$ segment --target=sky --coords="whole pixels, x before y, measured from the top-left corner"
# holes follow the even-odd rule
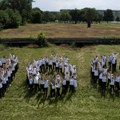
[[[41,10],[46,11],[59,11],[61,9],[73,9],[78,8],[76,9],[81,9],[86,7],[95,8],[98,10],[104,10],[109,9],[116,10],[120,10],[120,0],[33,0],[36,2],[33,2],[33,7],[39,7]]]

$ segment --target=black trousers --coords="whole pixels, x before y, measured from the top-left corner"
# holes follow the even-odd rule
[[[0,98],[4,96],[3,92],[3,88],[0,88]]]
[[[40,84],[40,91],[44,91],[44,84]]]
[[[54,61],[53,63],[53,69],[57,68],[56,67],[56,63]]]
[[[34,89],[35,91],[39,90],[39,84],[34,84]]]
[[[59,72],[59,67],[56,67],[56,71]]]
[[[114,91],[114,85],[110,85],[110,93],[111,95]]]
[[[74,91],[74,86],[72,85],[70,85],[70,90],[69,91],[73,93]]]
[[[52,65],[49,65],[49,71],[52,71]]]
[[[106,82],[102,82],[102,90],[104,90],[105,92],[106,88]]]
[[[48,88],[44,88],[44,94],[46,98],[48,94]]]
[[[109,70],[111,70],[111,64],[113,63],[109,62],[108,63]]]
[[[102,79],[99,79],[99,87],[103,88],[102,87]]]
[[[33,84],[29,84],[30,91],[32,92],[33,90]]]
[[[57,96],[60,96],[60,88],[56,88],[57,92]]]
[[[65,95],[66,93],[66,85],[62,85],[62,94]]]
[[[55,96],[55,89],[52,89],[52,86],[50,92],[51,97]]]
[[[115,82],[115,86],[117,89],[118,91],[119,89],[119,82]]]

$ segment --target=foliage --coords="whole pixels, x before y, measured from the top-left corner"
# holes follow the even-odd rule
[[[39,33],[41,34],[38,34],[37,41],[38,41],[38,45],[41,47],[45,47],[49,45],[48,44],[44,34],[43,33]]]
[[[67,22],[71,20],[71,16],[70,16],[69,12],[61,12],[60,16],[60,20],[63,21],[67,21]]]
[[[109,22],[109,21],[113,21],[114,19],[113,13],[112,10],[108,9],[104,12],[104,21]]]
[[[71,20],[75,22],[76,25],[79,20],[79,10],[77,9],[73,9],[75,10],[71,10],[69,13],[71,16]]]
[[[14,12],[12,9],[5,9],[7,10],[2,11],[4,10],[0,10],[0,18],[1,28],[15,28],[19,27],[19,26],[21,23],[21,17],[18,11],[15,10]]]
[[[18,10],[20,14],[22,17],[22,22],[23,24],[30,19],[32,7],[32,0],[2,0],[4,1],[0,2],[0,9],[3,9],[4,10],[8,8],[12,9],[13,11]]]
[[[116,21],[120,21],[120,17],[118,15],[116,18]]]
[[[33,8],[32,11],[31,18],[31,22],[34,23],[42,23],[42,11],[38,8]]]

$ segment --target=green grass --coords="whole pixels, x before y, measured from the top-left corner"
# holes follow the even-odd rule
[[[5,47],[1,45],[0,46],[0,57],[4,56],[2,55],[7,55],[7,56],[11,53],[18,55],[19,61],[19,69],[13,82],[11,87],[8,89],[4,98],[0,99],[0,120],[55,120],[91,120],[95,119],[100,120],[119,120],[120,118],[120,98],[116,97],[114,103],[113,100],[109,98],[108,94],[105,99],[101,97],[97,90],[93,88],[90,84],[90,76],[89,72],[90,68],[90,62],[93,57],[97,54],[98,55],[104,54],[107,55],[113,53],[111,52],[116,52],[120,53],[120,45],[107,45],[85,46],[87,47],[73,49],[69,47],[53,46],[52,46],[48,48],[26,48],[28,47],[21,48],[17,48]],[[66,55],[70,58],[70,63],[76,64],[77,65],[78,81],[78,86],[77,91],[74,95],[70,96],[66,96],[63,100],[55,99],[44,100],[43,98],[38,99],[36,94],[32,96],[29,94],[27,89],[25,85],[26,73],[26,69],[25,69],[29,62],[33,62],[34,59],[38,60],[38,59],[47,55],[54,54],[54,53],[58,53],[61,55]]]

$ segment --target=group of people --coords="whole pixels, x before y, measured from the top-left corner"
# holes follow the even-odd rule
[[[69,91],[71,93],[73,93],[77,86],[77,81],[76,66],[69,63],[69,59],[67,57],[63,57],[56,55],[52,55],[49,57],[45,57],[37,61],[36,60],[26,68],[27,72],[27,82],[29,86],[30,92],[37,91],[39,92],[37,93],[43,93],[46,98],[49,94],[48,95],[48,90],[50,87],[50,95],[51,97],[55,96],[59,96],[64,95]],[[48,73],[52,73],[49,75],[48,77]],[[52,76],[51,78],[49,77]]]
[[[91,79],[94,86],[97,87],[98,84],[99,86],[99,87],[102,93],[104,93],[105,96],[105,94],[106,89],[109,90],[110,94],[110,95],[114,94],[115,90],[117,92],[119,91],[120,81],[120,72],[119,74],[116,70],[117,62],[117,58],[118,54],[116,53],[112,53],[111,55],[107,56],[106,55],[100,56],[100,59],[98,56],[94,57],[91,63]]]
[[[4,96],[7,88],[10,86],[11,86],[11,82],[13,81],[13,77],[15,77],[15,73],[17,72],[18,66],[18,60],[17,56],[16,56],[12,54],[11,53],[9,58],[8,58],[5,56],[3,56],[0,60],[0,98]]]

